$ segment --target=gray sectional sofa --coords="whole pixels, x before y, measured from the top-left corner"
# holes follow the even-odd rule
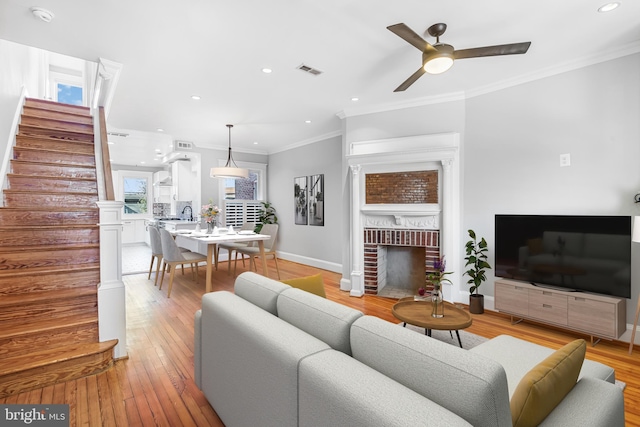
[[[311,427],[332,426],[511,426],[510,395],[522,376],[554,350],[505,336],[490,340],[469,351],[424,336],[391,323],[251,272],[245,272],[235,280],[235,293],[222,291],[204,294],[201,309],[195,315],[195,381],[226,426],[307,426]],[[624,406],[621,388],[613,384],[615,374],[610,367],[586,359],[578,383],[544,421],[542,425],[624,426]]]

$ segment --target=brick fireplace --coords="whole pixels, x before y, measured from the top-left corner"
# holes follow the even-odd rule
[[[414,281],[417,275],[424,284],[424,276],[438,256],[443,255],[447,260],[447,270],[458,272],[462,249],[459,242],[460,237],[459,190],[460,182],[458,152],[459,134],[439,134],[351,143],[346,157],[351,171],[350,276],[348,281],[343,279],[341,289],[349,290],[352,296],[376,294],[388,284],[391,266],[387,262],[395,248],[416,248],[425,260],[417,268],[418,272],[404,281]],[[446,298],[450,300],[460,291],[460,285],[454,274],[452,278],[454,283],[443,289]],[[410,255],[401,254],[405,259]],[[398,269],[392,273],[398,274]]]

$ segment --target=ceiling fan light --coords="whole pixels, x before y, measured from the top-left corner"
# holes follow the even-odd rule
[[[454,61],[452,57],[448,55],[438,55],[431,58],[426,61],[423,67],[425,71],[430,74],[440,74],[445,72],[450,69]]]

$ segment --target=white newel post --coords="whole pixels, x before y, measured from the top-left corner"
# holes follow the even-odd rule
[[[364,286],[363,267],[363,254],[362,250],[363,242],[362,237],[361,216],[360,211],[361,207],[360,198],[360,177],[361,165],[350,165],[352,176],[352,183],[351,194],[352,203],[351,207],[352,213],[351,217],[352,221],[351,228],[351,243],[352,259],[351,286],[350,296],[362,297],[365,292]]]
[[[114,350],[114,358],[119,359],[127,356],[126,341],[126,321],[125,290],[122,278],[122,270],[121,249],[123,227],[121,217],[122,210],[124,203],[120,201],[101,201],[96,203],[100,210],[100,282],[98,292],[99,338],[101,342],[113,339],[118,339],[118,343]]]

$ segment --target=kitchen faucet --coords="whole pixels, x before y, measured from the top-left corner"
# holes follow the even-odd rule
[[[193,221],[193,216],[192,207],[188,205],[184,207],[182,213],[183,217],[185,214],[185,212],[188,208],[189,216],[189,220],[192,221]]]

